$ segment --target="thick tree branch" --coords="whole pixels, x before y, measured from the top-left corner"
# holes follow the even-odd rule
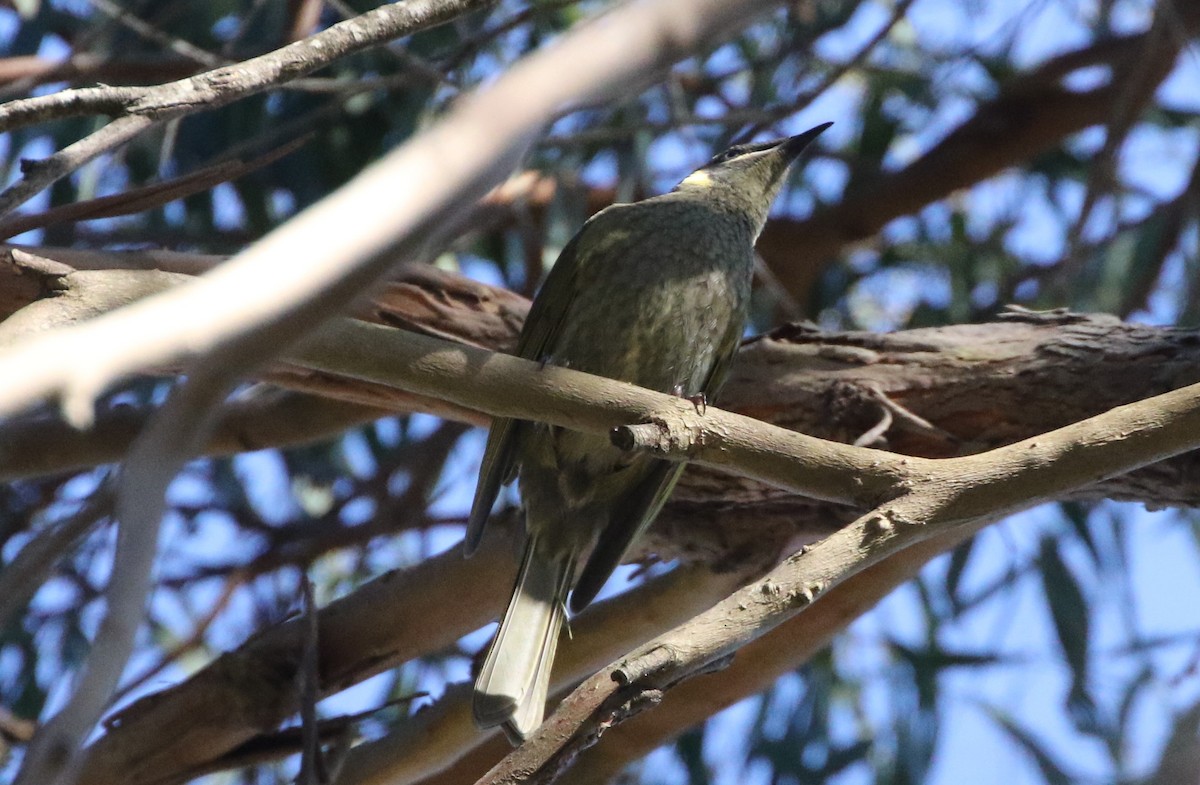
[[[1122,407],[1037,437],[981,454],[942,460],[912,459],[906,466],[912,473],[900,481],[901,494],[813,546],[790,557],[763,578],[585,681],[526,743],[503,760],[480,781],[481,785],[555,781],[582,749],[591,745],[609,726],[660,700],[662,693],[691,676],[718,665],[742,647],[805,610],[835,586],[907,548],[937,537],[969,536],[999,518],[1115,474],[1200,446],[1200,383]]]
[[[766,691],[780,676],[794,671],[828,646],[836,636],[898,586],[915,576],[932,558],[953,548],[964,536],[957,533],[919,543],[854,576],[833,589],[812,607],[742,648],[726,668],[692,678],[663,693],[660,709],[638,713],[623,723],[606,729],[601,742],[583,751],[570,773],[571,785],[607,785],[630,764],[741,699]],[[502,739],[495,739],[461,758],[451,766],[421,781],[419,785],[472,785],[512,750]],[[340,785],[384,785],[376,779],[350,780]],[[387,785],[405,785],[410,780],[398,778]]]
[[[217,759],[260,735],[270,733],[299,706],[292,681],[304,637],[297,621],[265,631],[179,685],[145,698],[108,720],[108,732],[91,746],[82,783],[155,783],[187,778],[192,772],[211,769]],[[385,575],[319,612],[322,695],[328,695],[401,662],[439,650],[500,612],[515,568],[506,539],[497,536],[479,557],[464,561],[458,548],[406,570]],[[626,595],[596,605],[572,624],[573,638],[563,642],[554,678],[556,686],[565,687],[614,657],[717,602],[739,583],[737,575],[711,576],[705,567],[674,572]],[[371,778],[412,777],[444,766],[485,738],[472,724],[467,693],[456,689],[400,726],[395,735],[352,752],[342,770]]]
[[[245,354],[265,357],[299,337],[298,325],[314,326],[345,305],[383,274],[394,257],[386,251],[398,247],[415,256],[428,244],[452,233],[454,211],[470,204],[514,164],[528,136],[568,104],[600,98],[642,84],[653,73],[719,36],[730,34],[772,3],[765,0],[689,3],[678,0],[659,0],[625,7],[571,32],[554,46],[535,53],[483,91],[462,100],[447,118],[357,177],[350,185],[303,213],[218,270],[182,290],[166,293],[75,329],[53,333],[0,354],[0,372],[18,381],[0,393],[0,412],[10,413],[48,395],[61,395],[70,420],[87,422],[95,394],[132,371],[215,351],[228,360],[235,339]],[[423,183],[420,193],[396,194],[397,183]],[[282,279],[274,272],[278,259],[289,259],[290,274]],[[259,295],[269,280],[274,298]]]
[[[910,455],[947,458],[1012,442],[1199,379],[1200,353],[1193,331],[1140,327],[1104,317],[1013,311],[1004,322],[918,330],[893,334],[823,333],[789,325],[745,344],[719,404],[761,420],[837,441],[857,442],[890,412],[891,427],[874,435],[876,445]],[[692,466],[644,547],[662,554],[719,564],[732,560],[767,561],[787,553],[794,536],[830,532],[854,517],[854,508],[823,505],[720,472]],[[404,272],[363,315],[383,322],[393,322],[481,345],[510,345],[526,305],[520,297],[424,267],[413,267]],[[40,301],[22,314],[27,328],[73,321],[177,280],[159,272],[109,271],[56,274],[47,287],[60,295]],[[1195,460],[1185,457],[1084,489],[1073,497],[1133,499],[1159,505],[1185,505],[1200,502]],[[289,385],[320,381],[324,393],[385,407],[394,403],[424,407],[479,422],[479,412],[375,383],[367,386],[334,369],[328,373],[282,369],[265,377]],[[363,336],[358,350],[374,357],[365,363],[380,369],[392,368],[392,347]],[[339,347],[328,341],[323,362],[332,369],[345,359]],[[16,317],[0,325],[0,335],[23,321]],[[722,499],[719,515],[711,504]],[[110,446],[115,458],[122,443]]]

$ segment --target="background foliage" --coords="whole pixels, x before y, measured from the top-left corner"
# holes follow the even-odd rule
[[[1197,243],[1200,56],[1170,6],[1142,0],[812,1],[783,8],[736,40],[678,65],[665,82],[620,102],[570,113],[546,130],[526,163],[554,183],[553,196],[460,239],[437,263],[530,294],[565,241],[598,205],[660,192],[733,140],[793,133],[827,119],[837,123],[776,205],[778,227],[870,189],[883,173],[903,169],[996,99],[1030,89],[1029,73],[1066,52],[1086,66],[1124,38],[1154,28],[1186,41],[1168,76],[1150,95],[1120,95],[1105,122],[1027,150],[1000,173],[898,215],[881,233],[813,257],[803,247],[770,252],[756,295],[753,332],[802,317],[829,328],[882,330],[982,320],[1005,304],[1107,312],[1153,323],[1195,326],[1200,309]],[[1124,782],[1167,777],[1193,749],[1200,710],[1197,529],[1192,513],[1073,503],[1023,514],[932,565],[803,670],[679,739],[625,776],[637,782],[952,782]],[[158,585],[125,695],[141,695],[189,672],[298,608],[302,573],[312,577],[319,603],[345,594],[386,569],[416,563],[458,537],[478,458],[481,434],[426,416],[390,418],[321,445],[194,462],[175,483]],[[606,6],[603,2],[501,2],[491,9],[350,58],[286,88],[172,122],[76,173],[27,206],[31,212],[114,194],[236,160],[254,163],[236,179],[133,215],[51,224],[16,239],[54,245],[234,252],[345,182],[374,159],[437,119],[456,98]],[[260,2],[26,0],[0,13],[0,97],[7,99],[83,84],[164,82],[218,62],[246,59],[372,7],[368,0]],[[64,677],[82,661],[95,626],[113,533],[101,524],[63,561],[24,615],[0,631],[0,704],[17,717],[35,718],[62,697]],[[32,535],[88,507],[103,522],[102,469],[0,485],[0,557],[9,562]],[[321,705],[328,714],[383,707],[362,722],[362,734],[377,737],[409,704],[388,702],[465,679],[484,632],[454,648],[371,680]],[[0,139],[0,165],[11,182],[24,158],[39,158],[95,129],[87,117],[27,127]],[[162,386],[143,380],[111,396],[106,406],[160,402]],[[1112,77],[1111,67],[1073,69],[1066,85],[1084,94]],[[288,781],[296,764],[289,761],[236,775],[246,782]]]

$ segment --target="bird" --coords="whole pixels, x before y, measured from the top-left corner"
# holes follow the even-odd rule
[[[832,123],[824,123],[793,137],[732,146],[686,177],[670,192],[632,203],[612,205],[592,216],[563,248],[534,299],[519,338],[516,353],[522,358],[599,375],[693,400],[698,406],[717,395],[743,335],[755,262],[754,245],[792,162]],[[473,717],[480,728],[501,725],[513,744],[520,744],[541,724],[548,694],[551,667],[568,608],[576,614],[593,600],[636,538],[656,518],[685,465],[618,449],[604,436],[520,420],[496,418],[490,428],[463,546],[468,557],[476,550],[500,488],[517,478],[525,519],[525,545],[515,589],[477,677],[473,697]]]

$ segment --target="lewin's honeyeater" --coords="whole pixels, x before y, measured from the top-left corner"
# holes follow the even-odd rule
[[[713,158],[668,193],[631,204],[616,204],[592,216],[562,251],[532,305],[518,342],[518,356],[624,381],[665,393],[713,398],[723,382],[744,328],[754,266],[754,244],[791,163],[829,124],[786,139],[735,146]],[[574,613],[594,599],[631,544],[658,514],[684,465],[618,450],[606,437],[523,421],[497,419],[491,427],[469,522],[466,547],[473,552],[501,485],[518,476],[528,536],[515,590],[475,685],[474,716],[480,727],[504,724],[511,736],[526,738],[542,721],[552,663],[568,599]]]

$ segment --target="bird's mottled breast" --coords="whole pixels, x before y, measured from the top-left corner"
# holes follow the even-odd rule
[[[669,392],[679,385],[687,395],[700,391],[718,357],[732,351],[729,335],[738,336],[745,317],[753,268],[753,227],[740,216],[712,205],[673,194],[600,213],[586,228],[575,274],[576,295],[554,347],[549,347],[551,362]]]

